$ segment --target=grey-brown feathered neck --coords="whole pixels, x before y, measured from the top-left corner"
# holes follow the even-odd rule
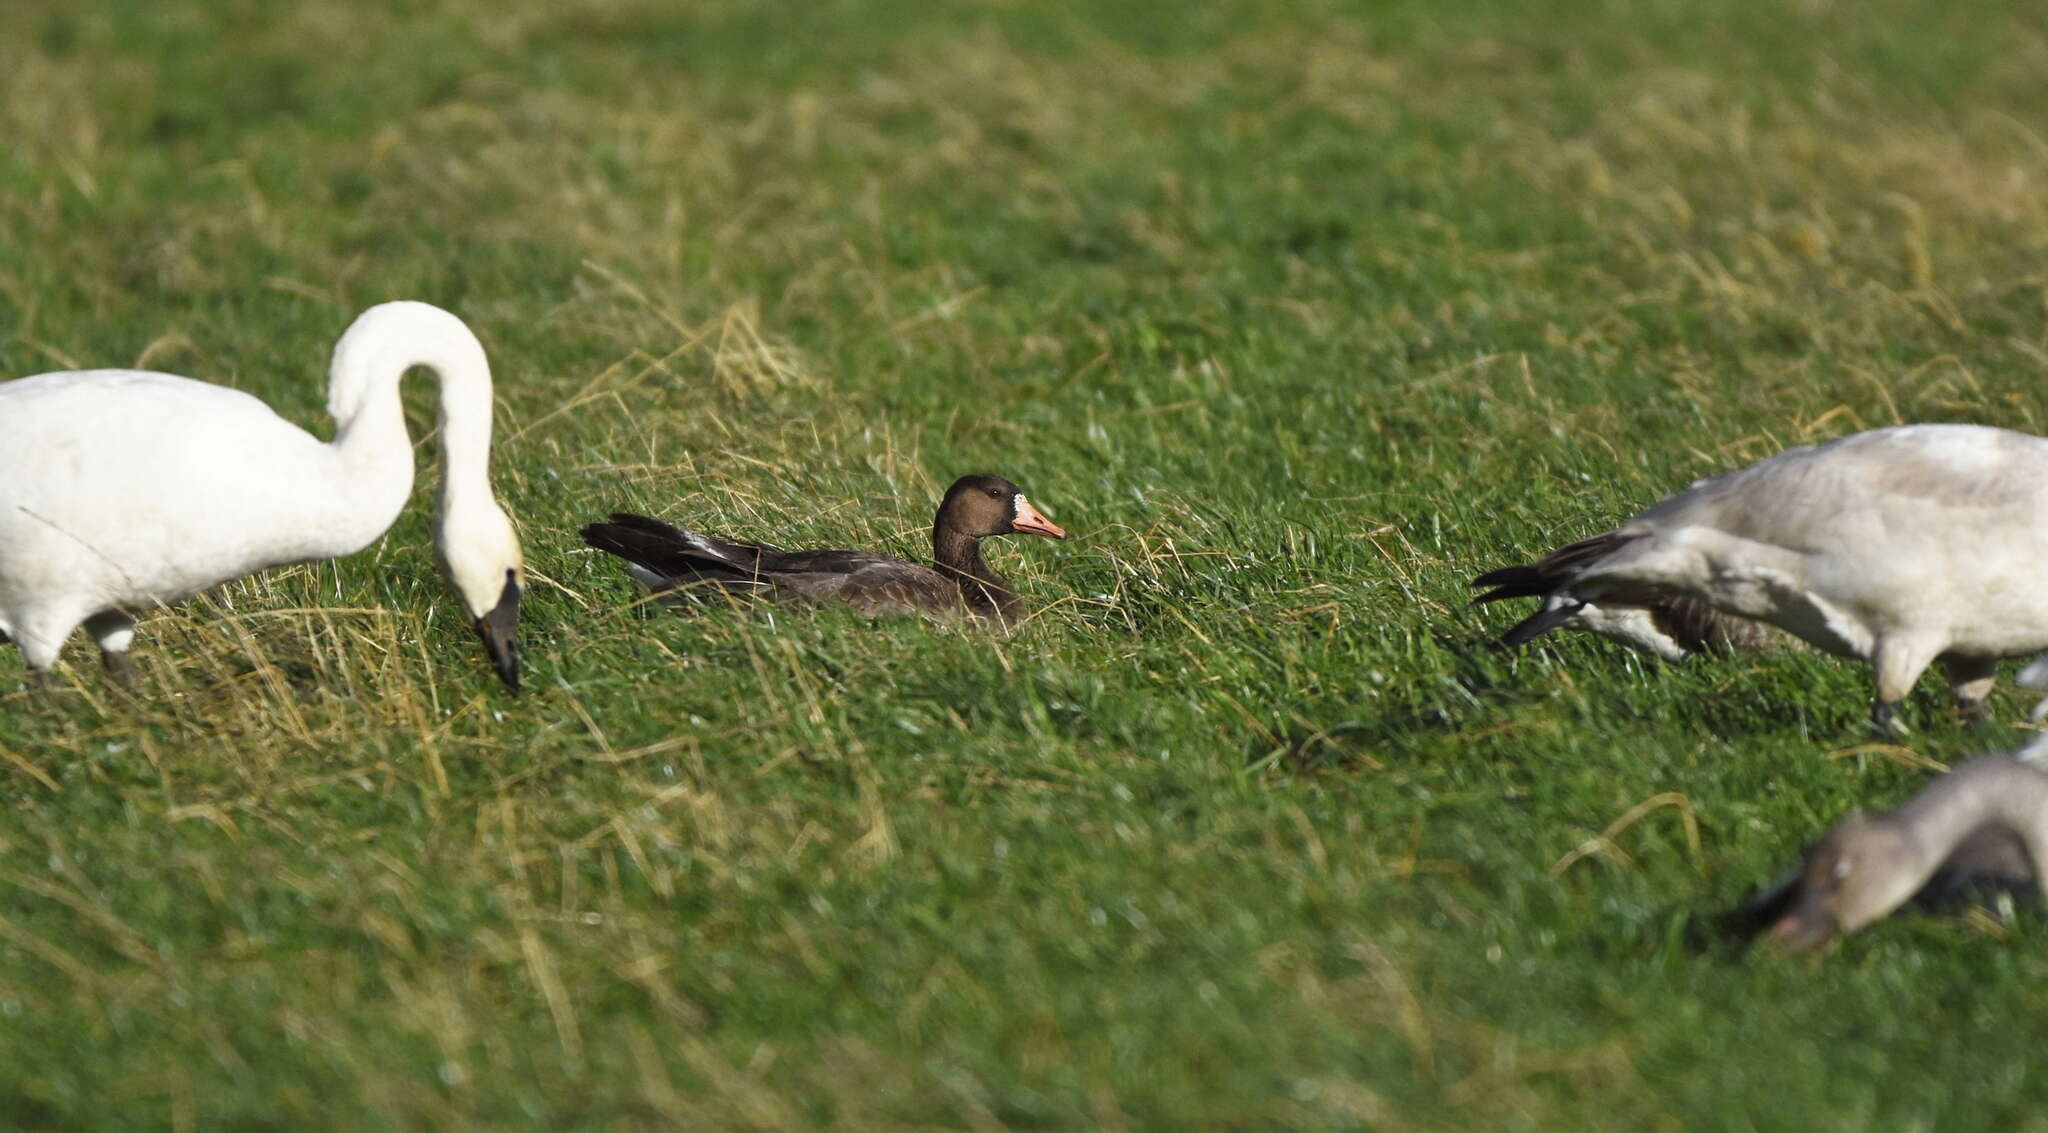
[[[958,585],[964,605],[974,615],[1010,623],[1016,620],[1021,608],[1021,599],[1015,590],[982,559],[980,547],[981,539],[943,524],[935,526],[933,535],[934,563],[939,572]]]
[[[2048,841],[2048,777],[2039,768],[2006,757],[1980,757],[1958,765],[1881,819],[1899,825],[1931,852],[1945,853],[1967,831],[1986,822],[2000,822],[2012,827],[2016,833]]]

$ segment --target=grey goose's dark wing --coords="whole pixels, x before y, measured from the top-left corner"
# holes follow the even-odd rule
[[[1725,614],[1695,598],[1622,588],[1603,594],[1596,602],[1602,608],[1638,607],[1646,611],[1657,631],[1688,653],[1762,647],[1784,640],[1783,634],[1758,622]],[[1641,537],[1643,533],[1611,531],[1558,548],[1535,563],[1498,568],[1477,576],[1470,585],[1492,588],[1472,599],[1475,605],[1506,599],[1528,597],[1544,598],[1563,587],[1596,562]],[[1500,641],[1511,647],[1519,646],[1572,620],[1578,608],[1569,603],[1554,609],[1542,609],[1504,632]]]
[[[1471,586],[1493,588],[1473,599],[1475,605],[1509,598],[1545,596],[1567,583],[1586,567],[1641,536],[1611,531],[1567,545],[1551,552],[1534,563],[1504,567],[1485,572],[1472,580]]]

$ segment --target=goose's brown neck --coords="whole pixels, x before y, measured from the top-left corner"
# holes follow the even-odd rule
[[[934,562],[941,573],[955,580],[959,586],[964,604],[971,613],[1008,622],[1015,620],[1020,604],[1019,595],[981,558],[980,539],[943,525],[934,528]]]

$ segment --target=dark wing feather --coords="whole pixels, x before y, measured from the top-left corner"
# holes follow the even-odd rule
[[[685,565],[694,570],[728,570],[751,575],[790,574],[849,574],[875,566],[918,566],[900,558],[872,553],[841,549],[790,551],[765,543],[729,542],[631,513],[614,513],[610,523],[589,525],[582,531],[588,543],[661,573],[673,565],[680,574]]]
[[[1472,580],[1470,586],[1494,588],[1472,600],[1475,605],[1503,599],[1546,595],[1562,586],[1587,566],[1642,536],[1641,532],[1629,533],[1611,531],[1558,548],[1535,563],[1500,568],[1483,573]]]
[[[848,550],[814,550],[794,552],[779,552],[762,557],[760,570],[764,573],[851,574],[875,568],[908,568],[925,572],[930,569],[894,556]]]
[[[757,574],[757,563],[766,556],[781,554],[779,549],[758,545],[728,543],[632,513],[614,513],[608,523],[592,523],[580,531],[587,545],[620,557],[662,577],[685,579],[722,574]]]
[[[897,557],[847,550],[785,551],[770,545],[726,542],[632,513],[615,513],[607,523],[592,523],[581,530],[588,545],[624,559],[660,579],[653,584],[658,591],[734,592],[767,589],[782,598],[815,603],[840,602],[866,613],[907,613],[956,610],[962,601],[958,584],[933,569]]]
[[[1696,598],[1655,593],[1646,589],[1624,587],[1610,590],[1599,600],[1604,607],[1637,606],[1645,609],[1659,629],[1690,653],[1764,647],[1784,639],[1781,633],[1757,622],[1721,613]],[[1486,572],[1471,581],[1474,587],[1492,587],[1472,600],[1475,605],[1504,599],[1548,596],[1565,586],[1591,565],[1643,536],[1642,532],[1609,531],[1559,548],[1535,563],[1505,567]],[[1569,621],[1576,608],[1564,608],[1548,611],[1541,610],[1510,629],[1500,640],[1511,647],[1521,645]]]

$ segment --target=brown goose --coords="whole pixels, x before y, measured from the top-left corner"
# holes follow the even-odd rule
[[[982,538],[1023,532],[1063,540],[1065,532],[1036,509],[1014,483],[995,475],[968,475],[953,483],[939,506],[933,528],[933,567],[882,554],[847,550],[786,551],[767,544],[726,542],[642,516],[622,512],[581,529],[588,545],[624,559],[629,573],[659,594],[750,593],[809,603],[840,603],[866,614],[964,615],[1014,624],[1022,616],[1022,599],[981,557]]]
[[[1801,867],[1736,914],[1738,927],[1760,932],[1768,925],[1771,942],[1789,954],[1811,952],[1886,915],[1909,901],[1931,906],[1952,900],[1971,887],[1989,886],[2038,895],[2048,890],[2048,874],[2040,867],[2048,850],[2048,775],[2037,767],[2010,757],[1983,757],[1960,764],[1891,812],[1873,816],[1855,812],[1838,823],[1807,854]]]
[[[1698,653],[1774,647],[1794,640],[1767,624],[1717,611],[1699,598],[1647,591],[1640,593],[1621,591],[1604,593],[1598,603],[1575,599],[1555,604],[1548,602],[1502,635],[1501,643],[1514,648],[1555,629],[1572,629],[1596,633],[1674,663]],[[1477,576],[1470,585],[1493,588],[1473,599],[1474,605],[1527,596],[1545,600],[1563,588],[1582,568],[1616,550],[1622,540],[1612,532],[1564,546],[1532,564],[1502,567]]]

